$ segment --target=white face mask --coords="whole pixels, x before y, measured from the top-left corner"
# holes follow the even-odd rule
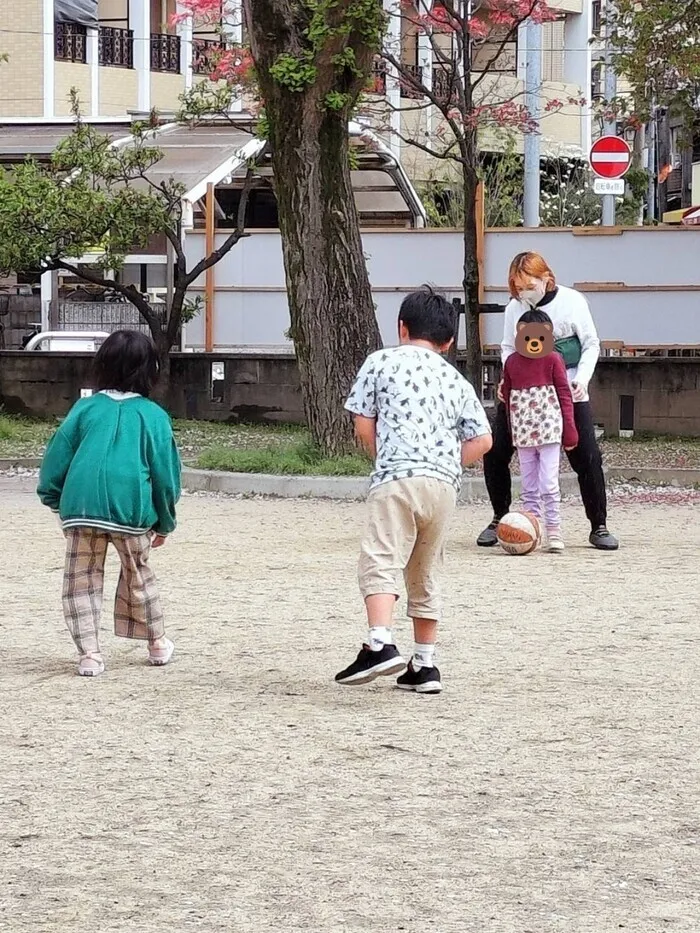
[[[519,292],[520,300],[528,304],[532,307],[536,307],[546,294],[546,284],[542,279],[533,280],[533,287],[528,289],[524,289]]]

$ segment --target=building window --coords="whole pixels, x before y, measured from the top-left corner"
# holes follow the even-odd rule
[[[542,81],[562,82],[564,78],[564,57],[565,23],[562,19],[553,22],[543,23],[542,28]]]
[[[99,64],[105,66],[133,68],[133,31],[128,29],[99,26]]]
[[[601,35],[602,29],[602,0],[593,0],[592,5],[592,34],[597,37]]]
[[[67,22],[58,22],[54,23],[55,60],[83,63],[87,63],[87,30],[85,26],[79,24]]]
[[[181,52],[180,37],[176,35],[151,34],[151,71],[179,74],[181,70]]]

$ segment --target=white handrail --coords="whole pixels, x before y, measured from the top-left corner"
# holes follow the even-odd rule
[[[40,347],[43,342],[53,340],[64,341],[69,342],[73,340],[103,340],[109,338],[109,333],[104,332],[86,331],[80,331],[76,332],[68,331],[45,331],[36,335],[30,339],[25,347],[25,352],[34,350]]]

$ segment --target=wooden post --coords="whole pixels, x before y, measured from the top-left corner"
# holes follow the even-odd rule
[[[476,254],[478,274],[478,288],[479,304],[483,306],[485,295],[484,268],[485,248],[485,187],[483,181],[477,184],[476,197]],[[483,319],[480,313],[479,318],[479,337],[481,348],[484,344]]]
[[[452,346],[448,352],[447,357],[452,364],[456,367],[457,361],[457,350],[459,335],[461,317],[464,307],[462,301],[458,298],[453,298],[452,303],[455,312],[454,321],[454,334]]]
[[[205,271],[205,352],[213,352],[214,299],[215,291],[214,265]],[[206,221],[205,255],[209,256],[215,248],[215,211],[214,184],[210,182],[207,186],[205,211]]]

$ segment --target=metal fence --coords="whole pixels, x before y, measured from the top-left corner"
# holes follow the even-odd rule
[[[110,333],[114,331],[124,329],[137,330],[149,335],[150,330],[138,311],[132,304],[124,302],[77,302],[60,300],[51,304],[51,313],[52,329],[71,331],[102,331]]]
[[[41,301],[39,296],[23,296],[4,293],[0,293],[0,349],[16,350],[21,348],[23,339],[33,330],[33,325],[41,321]]]

